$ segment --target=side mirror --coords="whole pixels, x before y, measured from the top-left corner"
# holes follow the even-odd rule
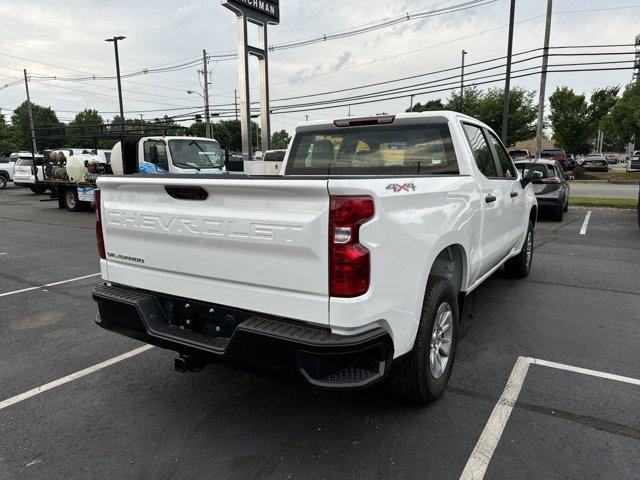
[[[522,178],[520,181],[521,185],[523,189],[532,182],[532,179],[528,178]]]

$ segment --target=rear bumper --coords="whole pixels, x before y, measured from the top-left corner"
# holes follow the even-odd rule
[[[198,364],[221,363],[245,369],[299,377],[315,387],[331,389],[354,389],[366,387],[378,382],[388,374],[393,357],[393,343],[388,332],[381,328],[375,328],[356,335],[346,336],[333,334],[330,330],[312,326],[293,320],[266,316],[252,312],[124,287],[104,284],[94,288],[93,298],[98,304],[99,312],[96,322],[101,327],[160,347],[178,352],[183,357],[195,360]]]

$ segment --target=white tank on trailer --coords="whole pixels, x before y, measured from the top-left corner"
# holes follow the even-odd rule
[[[67,174],[70,181],[78,182],[84,180],[85,176],[88,172],[84,162],[86,162],[90,165],[104,164],[106,161],[97,155],[91,154],[80,154],[71,156],[67,159],[66,168]]]

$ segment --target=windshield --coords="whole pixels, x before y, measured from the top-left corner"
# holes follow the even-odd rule
[[[546,165],[542,164],[517,164],[516,166],[522,173],[523,178],[530,179],[537,179],[548,178],[549,176],[553,176],[553,170]]]
[[[440,123],[431,125],[409,126],[393,126],[387,125],[351,128],[329,129],[312,132],[300,132],[296,136],[287,165],[287,174],[346,175],[378,175],[455,174],[459,172],[448,126]]]
[[[186,166],[191,166],[199,168],[221,168],[223,165],[223,153],[217,141],[210,140],[184,139],[172,140],[168,142],[173,164],[179,168],[189,168]]]

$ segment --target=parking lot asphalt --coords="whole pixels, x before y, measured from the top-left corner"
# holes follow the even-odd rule
[[[599,371],[601,377],[534,364],[523,379],[520,394],[493,450],[485,451],[486,478],[640,478],[640,411],[637,407],[640,385],[622,381],[606,374],[640,379],[640,233],[634,211],[593,210],[585,230],[586,209],[571,208],[561,224],[541,218],[537,227],[533,269],[528,279],[515,281],[498,272],[470,296],[466,309],[467,335],[461,342],[449,387],[441,399],[424,409],[406,405],[381,387],[369,391],[337,394],[312,390],[304,386],[211,365],[201,373],[178,374],[173,369],[173,353],[154,348],[3,408],[3,401],[137,348],[142,344],[102,330],[94,324],[96,309],[89,293],[99,276],[8,295],[1,294],[93,274],[98,271],[93,228],[94,218],[91,212],[68,213],[26,190],[11,188],[0,192],[0,479],[102,479],[393,478],[459,478],[480,441],[493,426],[493,409],[506,403],[500,398],[520,356]]]

